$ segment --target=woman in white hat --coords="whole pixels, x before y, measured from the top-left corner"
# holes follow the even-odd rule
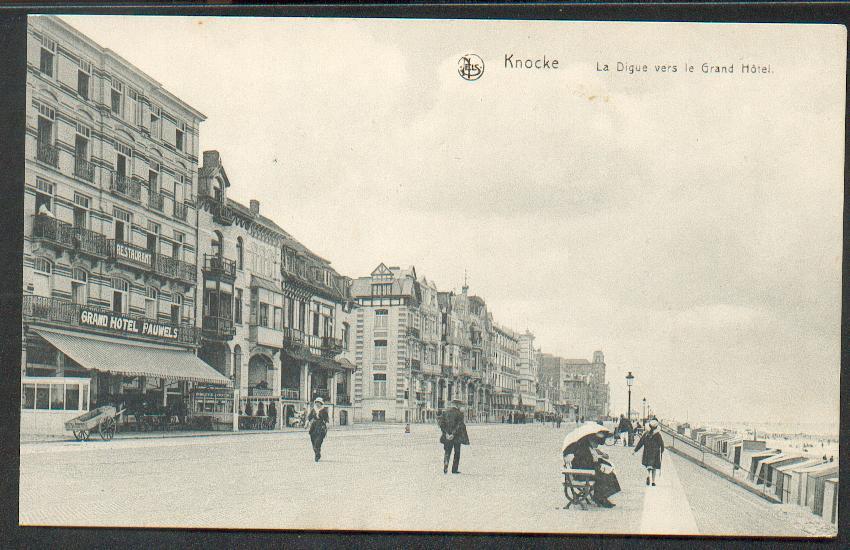
[[[321,397],[317,397],[314,402],[307,417],[308,425],[308,430],[311,440],[316,462],[320,461],[321,455],[321,447],[324,439],[327,433],[327,425],[329,421],[328,411]]]
[[[643,466],[647,469],[646,485],[655,486],[656,471],[661,469],[662,454],[664,450],[664,445],[660,430],[659,422],[654,418],[648,422],[648,431],[645,431],[632,453],[635,453],[643,447],[642,462]]]

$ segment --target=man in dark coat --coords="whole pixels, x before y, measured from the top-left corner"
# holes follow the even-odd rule
[[[640,439],[634,450],[634,454],[643,447],[642,462],[647,471],[646,485],[656,486],[655,482],[656,470],[661,469],[661,460],[664,449],[664,445],[658,421],[654,419],[648,423],[648,428]]]
[[[449,460],[454,450],[454,456],[452,464],[452,474],[459,474],[459,463],[460,459],[461,445],[469,445],[469,440],[463,414],[459,407],[462,402],[461,400],[453,400],[451,407],[444,412],[439,420],[439,426],[441,430],[440,442],[444,445],[444,473],[447,473]]]

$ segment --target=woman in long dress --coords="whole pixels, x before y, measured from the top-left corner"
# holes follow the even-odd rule
[[[308,426],[308,430],[314,452],[314,458],[317,463],[321,457],[321,447],[327,432],[327,426],[329,422],[329,417],[328,412],[321,397],[317,397],[307,417]]]
[[[661,469],[661,462],[664,445],[658,421],[654,419],[648,423],[649,430],[644,433],[635,447],[634,453],[643,448],[642,463],[647,470],[646,484],[655,486],[656,470]]]
[[[594,485],[592,498],[600,507],[609,508],[616,506],[607,498],[621,491],[620,485],[611,464],[608,460],[608,455],[597,448],[601,440],[598,435],[590,435],[578,441],[572,449],[573,455],[571,462],[572,468],[581,469],[594,469]]]

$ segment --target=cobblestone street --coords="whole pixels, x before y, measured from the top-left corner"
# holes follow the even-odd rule
[[[322,461],[314,464],[307,434],[299,432],[149,439],[117,439],[109,443],[99,441],[21,444],[20,522],[25,525],[213,527],[220,528],[327,529],[594,533],[694,532],[705,525],[714,531],[772,535],[802,535],[792,524],[767,511],[757,497],[701,471],[670,453],[654,495],[646,485],[639,459],[622,447],[606,447],[614,462],[623,491],[612,498],[616,508],[562,509],[565,502],[562,487],[560,445],[571,424],[557,431],[550,425],[472,425],[468,426],[472,445],[462,448],[461,475],[442,474],[438,427],[431,425],[413,425],[409,435],[399,425],[331,430],[325,443]],[[706,507],[724,506],[723,525],[704,523]],[[700,488],[682,489],[696,482]]]

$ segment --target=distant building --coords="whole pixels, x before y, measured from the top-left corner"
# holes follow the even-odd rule
[[[603,352],[597,350],[593,355],[593,362],[583,359],[567,359],[548,354],[541,354],[541,367],[544,375],[559,382],[561,393],[561,399],[565,408],[574,410],[579,407],[579,415],[588,418],[596,418],[609,416],[609,387],[605,380],[605,365]]]

